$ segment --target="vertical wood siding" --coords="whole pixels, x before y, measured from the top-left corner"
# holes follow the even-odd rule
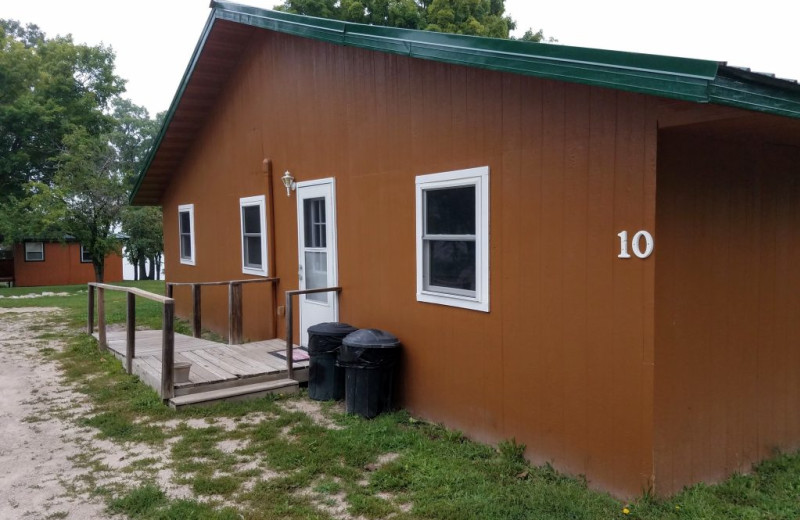
[[[795,450],[800,439],[800,351],[797,347],[800,340],[800,243],[796,240],[800,222],[800,184],[797,177],[800,149],[750,142],[728,142],[677,131],[663,132],[659,144],[657,225],[659,254],[656,275],[656,307],[655,456],[657,490],[669,494],[694,481],[717,481],[735,471],[749,472],[752,462],[772,455],[774,449]]]
[[[297,288],[296,194],[288,199],[277,178],[287,169],[299,180],[336,177],[341,319],[359,327],[378,327],[397,334],[404,346],[400,392],[401,403],[417,415],[463,430],[476,439],[493,442],[513,437],[527,445],[529,458],[589,478],[591,484],[625,495],[638,494],[652,480],[652,426],[654,258],[618,260],[618,231],[654,230],[656,126],[653,100],[643,96],[479,70],[336,46],[258,30],[190,153],[163,198],[167,273],[171,282],[241,278],[238,197],[266,193],[266,177],[260,170],[262,158],[272,158],[274,169],[277,263],[271,271],[281,278],[280,291]],[[414,176],[485,165],[490,167],[490,313],[486,313],[416,302]],[[265,337],[272,314],[267,286],[253,285],[245,288],[246,337]],[[177,263],[177,205],[195,203],[197,266]],[[203,295],[203,325],[225,330],[225,297]],[[189,313],[188,291],[177,291],[179,313]]]

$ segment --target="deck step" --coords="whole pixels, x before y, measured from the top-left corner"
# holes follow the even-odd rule
[[[271,381],[247,384],[240,386],[190,394],[175,397],[169,400],[169,406],[173,409],[178,409],[190,406],[206,406],[225,401],[236,401],[259,398],[274,393],[288,394],[297,392],[299,388],[299,382],[292,379],[279,379]]]

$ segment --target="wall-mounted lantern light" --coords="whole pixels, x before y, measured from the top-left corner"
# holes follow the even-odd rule
[[[291,197],[291,190],[296,189],[296,185],[294,181],[294,178],[288,170],[287,170],[281,178],[281,180],[286,189],[287,193],[287,197]]]

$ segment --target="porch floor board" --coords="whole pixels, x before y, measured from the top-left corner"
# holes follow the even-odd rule
[[[176,383],[176,394],[187,394],[207,391],[211,387],[234,387],[252,383],[257,380],[287,378],[286,361],[271,353],[285,351],[285,341],[280,339],[263,340],[239,345],[228,345],[175,333],[175,361],[192,362],[188,383]],[[133,370],[144,382],[159,391],[161,376],[162,330],[136,330],[136,343]],[[126,331],[107,331],[107,345],[116,357],[124,363],[126,354]],[[295,380],[302,382],[307,381],[308,360],[294,362]]]

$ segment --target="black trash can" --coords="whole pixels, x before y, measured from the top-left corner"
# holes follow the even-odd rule
[[[400,356],[400,344],[397,338],[388,332],[376,329],[360,329],[350,334],[343,339],[338,359],[337,365],[345,368],[345,400],[347,413],[355,413],[367,418],[372,418],[392,408],[392,392],[394,368]]]
[[[336,361],[343,338],[358,329],[348,324],[336,322],[329,322],[311,326],[308,330],[309,336],[308,350],[309,354],[309,370],[308,393],[310,398],[316,400],[340,400],[344,398],[345,390],[344,369],[336,366]]]

